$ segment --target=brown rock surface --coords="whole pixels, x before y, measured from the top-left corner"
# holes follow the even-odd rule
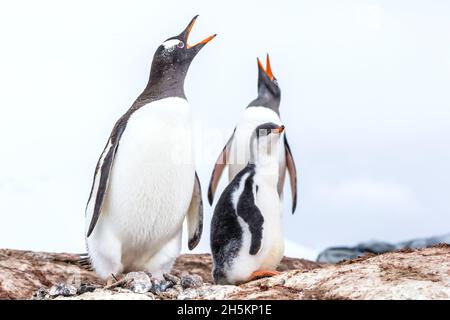
[[[80,259],[78,255],[62,253],[50,253],[0,249],[0,299],[28,299],[40,287],[48,287],[57,282],[66,282],[72,279],[82,279],[82,281],[97,283],[98,280],[93,273],[82,268],[77,262]]]
[[[133,293],[121,288],[110,290],[101,289],[104,285],[93,273],[82,268],[78,263],[78,256],[71,254],[44,253],[13,250],[0,250],[0,299],[28,299],[40,287],[48,287],[57,282],[79,282],[99,285],[95,291],[72,297],[69,299],[450,299],[450,245],[439,245],[430,248],[398,251],[375,256],[370,255],[348,261],[335,265],[321,265],[307,260],[285,258],[279,269],[283,272],[275,277],[257,280],[240,286],[218,286],[207,283],[200,287],[181,291],[171,290],[160,295]],[[173,274],[180,276],[187,273],[201,275],[205,282],[210,282],[211,258],[206,254],[182,255],[175,264]]]
[[[87,270],[78,263],[80,256],[75,254],[61,253],[52,253],[38,252],[4,249],[0,249],[0,299],[29,299],[38,288],[43,287],[49,288],[54,284],[60,282],[78,282],[94,284],[103,286],[104,282],[96,277],[94,273]],[[173,274],[180,276],[187,273],[200,275],[206,282],[212,282],[211,273],[212,261],[209,254],[189,254],[187,255],[181,255],[177,260],[172,271]],[[285,270],[303,267],[309,269],[320,266],[317,263],[301,259],[284,258],[280,266],[280,270]]]

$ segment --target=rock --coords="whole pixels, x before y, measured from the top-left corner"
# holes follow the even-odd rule
[[[174,286],[175,285],[172,281],[162,280],[160,281],[160,285],[162,292],[164,292],[168,289]]]
[[[422,249],[407,249],[376,255],[368,255],[332,265],[320,264],[299,259],[288,259],[285,267],[295,266],[296,270],[288,269],[273,277],[261,279],[237,286],[227,285],[213,285],[205,279],[201,280],[201,274],[210,276],[210,269],[202,270],[209,267],[210,255],[184,255],[177,260],[177,267],[170,273],[181,278],[178,284],[173,285],[173,281],[166,277],[162,280],[151,279],[152,284],[157,284],[155,292],[135,293],[128,288],[116,287],[110,290],[104,288],[104,281],[97,279],[92,272],[85,272],[76,262],[75,255],[34,253],[10,250],[0,250],[0,298],[30,299],[34,291],[33,299],[51,299],[50,290],[53,294],[62,293],[53,299],[81,300],[116,299],[143,299],[147,300],[164,299],[450,299],[450,246],[444,244]],[[127,275],[132,281],[150,278],[146,273]],[[67,289],[70,294],[74,291],[70,286],[76,288],[78,294],[66,297],[62,295]],[[74,279],[72,275],[76,268],[81,276]],[[192,275],[187,275],[191,266],[196,266]],[[63,261],[59,258],[66,256],[67,260]],[[181,268],[184,260],[187,267]],[[12,270],[9,265],[15,266]]]
[[[98,286],[93,285],[86,283],[82,283],[78,289],[78,294],[82,294],[87,292],[91,292],[95,291],[95,290]]]
[[[138,293],[140,294],[149,292],[152,288],[152,284],[150,282],[150,284],[139,282],[133,282],[130,286],[130,291],[132,291],[134,293]]]
[[[159,294],[164,291],[162,289],[159,281],[155,279],[154,280],[153,278],[152,283],[151,293],[155,295],[159,295]]]
[[[132,281],[141,282],[150,282],[151,277],[152,276],[144,272],[130,272],[125,275],[125,280],[128,282],[134,282]]]
[[[153,286],[151,290],[151,291],[153,294],[158,295],[164,292],[168,289],[173,287],[174,285],[174,283],[170,281],[164,280],[152,279],[152,282]]]
[[[40,288],[33,294],[32,299],[37,300],[43,300],[47,297],[48,293],[48,290],[45,288]]]
[[[180,282],[181,286],[185,289],[190,288],[196,288],[202,286],[203,282],[203,280],[201,276],[197,275],[186,275],[182,277]]]
[[[427,238],[423,238],[410,240],[409,241],[401,242],[396,245],[397,249],[410,248],[414,249],[418,248],[422,248],[431,246],[436,245],[441,243],[445,243],[450,244],[450,233],[444,235]]]
[[[69,300],[155,300],[154,296],[148,293],[144,294],[139,294],[133,293],[128,290],[128,292],[119,292],[111,290],[97,289],[92,292],[88,292],[78,296],[65,298],[59,297],[55,300],[62,300],[60,299]]]
[[[78,290],[75,286],[69,284],[63,283],[58,283],[54,285],[53,285],[48,292],[49,296],[54,297],[60,296],[64,296],[66,297],[76,295]]]
[[[353,247],[333,247],[323,250],[318,256],[317,261],[323,263],[337,263],[341,261],[351,259],[368,254],[377,254],[394,251],[394,250],[407,249],[412,248],[412,249],[428,247],[434,245],[441,243],[450,243],[450,234],[446,234],[446,235],[428,238],[409,240],[411,241],[406,241],[395,244],[379,241],[370,241],[359,244]]]
[[[176,285],[180,283],[180,278],[176,276],[171,274],[166,273],[162,275],[166,281],[169,281],[173,283],[173,285]]]
[[[77,283],[82,282],[94,284],[100,284],[104,282],[97,278],[94,273],[82,267],[79,261],[81,256],[75,254],[35,252],[18,250],[0,249],[0,299],[27,299],[31,298],[34,292],[41,288],[50,288],[53,284],[61,282],[68,283]]]
[[[361,243],[354,247],[335,247],[329,248],[321,252],[318,256],[317,261],[324,263],[337,263],[341,261],[346,260],[352,259],[367,254],[377,254],[396,250],[396,246],[385,242],[369,241],[370,242]]]
[[[220,300],[227,299],[228,296],[238,292],[240,290],[238,286],[228,285],[211,285],[207,284],[199,288],[190,288],[185,290],[178,295],[177,299],[180,300],[203,299],[204,300]]]
[[[131,272],[125,275],[126,287],[129,289],[134,293],[139,293],[141,294],[149,292],[152,289],[153,285],[150,277],[147,273],[143,272]]]

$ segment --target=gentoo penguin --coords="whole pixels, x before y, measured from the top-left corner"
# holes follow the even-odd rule
[[[92,265],[97,274],[103,278],[129,271],[146,271],[157,277],[170,270],[180,251],[183,221],[187,215],[189,248],[193,249],[199,242],[202,231],[203,214],[200,184],[194,166],[191,126],[191,111],[184,92],[184,81],[191,62],[204,45],[212,39],[213,35],[194,45],[188,45],[188,38],[196,19],[196,15],[182,33],[168,39],[159,46],[154,54],[147,86],[131,107],[116,123],[96,166],[93,183],[86,209],[86,239],[88,251]]]
[[[210,180],[208,191],[208,201],[212,205],[215,193],[224,168],[228,165],[229,181],[233,179],[240,170],[245,167],[249,159],[250,153],[248,142],[250,137],[257,126],[266,122],[273,122],[277,124],[281,124],[279,109],[281,95],[281,91],[276,78],[273,74],[271,67],[269,55],[267,55],[265,70],[261,62],[258,58],[257,60],[258,68],[258,97],[248,105],[234,131],[216,161]],[[292,213],[295,212],[297,201],[297,177],[296,168],[290,147],[285,132],[280,150],[280,155],[278,191],[282,200],[286,169],[289,172],[292,197]]]
[[[215,208],[211,226],[210,242],[214,265],[213,270],[213,277],[216,284],[234,284],[247,281],[255,277],[273,275],[277,266],[283,257],[284,248],[281,213],[281,201],[277,189],[279,174],[279,140],[284,129],[283,125],[272,123],[264,123],[256,128],[251,136],[249,144],[250,158],[248,163],[232,180],[221,195]]]

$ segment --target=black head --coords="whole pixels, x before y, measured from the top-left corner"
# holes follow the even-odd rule
[[[270,122],[269,122],[258,126],[255,130],[254,133],[257,139],[259,139],[262,137],[268,136],[272,134],[276,135],[280,135],[284,130],[284,125],[278,125],[274,123]]]
[[[188,38],[198,16],[197,14],[188,25],[179,35],[171,37],[164,41],[158,48],[154,54],[151,69],[149,82],[144,93],[151,93],[151,95],[157,94],[167,96],[179,96],[184,98],[184,80],[190,65],[192,61],[197,54],[203,47],[207,43],[215,37],[215,34],[208,37],[194,45],[188,44]]]
[[[275,146],[278,143],[280,136],[284,130],[284,125],[278,125],[272,122],[268,122],[258,126],[254,131],[251,137],[250,142],[250,162],[255,163],[257,156],[260,152],[264,152],[269,154],[276,150]]]
[[[185,69],[186,65],[188,67],[194,58],[204,45],[214,38],[215,34],[206,38],[195,45],[188,45],[188,39],[198,16],[197,14],[188,25],[179,35],[171,37],[166,40],[159,46],[154,55],[153,59],[152,68],[155,67],[159,69],[164,69],[168,67],[172,67],[178,69]]]
[[[279,87],[278,82],[276,78],[273,74],[271,67],[269,55],[267,55],[266,62],[266,68],[265,70],[259,58],[257,58],[258,70],[258,96],[255,100],[251,102],[249,106],[261,106],[269,108],[273,110],[279,114],[279,108],[281,96],[281,91]]]

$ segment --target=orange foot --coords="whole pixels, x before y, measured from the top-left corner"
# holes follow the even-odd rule
[[[256,271],[252,273],[249,280],[247,281],[251,281],[267,277],[271,277],[280,274],[278,271],[266,270],[262,270],[260,271]]]

